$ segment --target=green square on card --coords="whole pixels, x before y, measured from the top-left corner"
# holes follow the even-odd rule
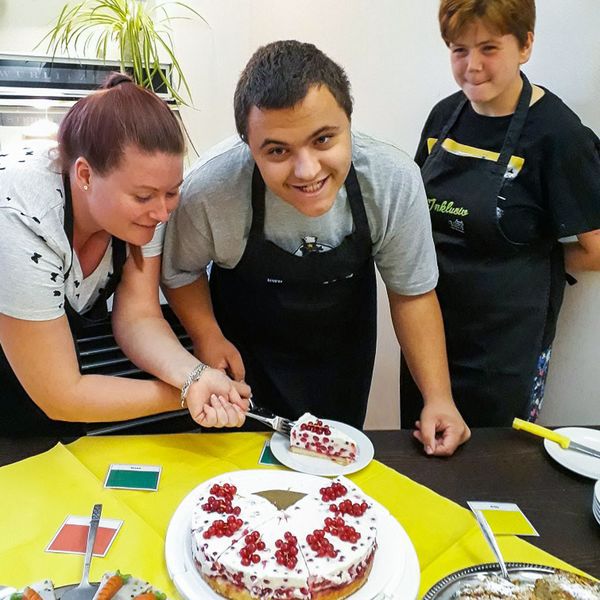
[[[158,482],[160,474],[160,471],[132,470],[122,470],[112,468],[105,485],[108,487],[149,490],[156,490],[158,486]]]

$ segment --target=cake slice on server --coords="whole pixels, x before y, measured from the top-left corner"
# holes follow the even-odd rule
[[[357,443],[349,436],[338,429],[325,423],[309,413],[305,413],[296,422],[290,433],[290,451],[300,454],[322,458],[326,458],[342,465],[347,465],[355,461],[358,455]]]

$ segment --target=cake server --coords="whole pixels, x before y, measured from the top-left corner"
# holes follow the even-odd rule
[[[81,581],[78,586],[65,592],[62,596],[62,600],[91,600],[94,596],[98,588],[99,584],[90,584],[88,579],[94,544],[99,523],[102,510],[102,504],[95,504],[92,513],[88,533],[84,562],[83,572]]]
[[[492,550],[498,562],[502,576],[506,579],[510,581],[510,579],[506,565],[494,535],[487,521],[481,512],[482,511],[475,509],[473,512],[479,526],[488,544]]]
[[[569,449],[590,455],[596,458],[600,458],[600,450],[598,450],[572,440],[568,437],[556,432],[536,424],[516,418],[513,421],[513,428],[526,431],[532,434],[545,438],[558,444],[564,449]]]
[[[262,407],[258,406],[250,399],[249,404],[249,409],[246,416],[258,421],[269,426],[274,430],[284,435],[289,436],[292,428],[295,423],[288,419],[276,415],[267,409]]]

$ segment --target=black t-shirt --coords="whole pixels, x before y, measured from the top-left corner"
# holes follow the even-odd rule
[[[499,200],[500,225],[506,237],[517,243],[532,243],[541,239],[555,239],[583,233],[600,228],[600,139],[555,95],[546,89],[544,96],[531,106],[519,142],[509,165],[510,177],[505,183],[502,193],[504,200]],[[468,101],[458,120],[449,133],[444,146],[448,151],[477,158],[500,152],[512,115],[501,117],[490,117],[477,114]],[[419,166],[423,165],[431,149],[432,138],[436,140],[463,95],[460,91],[441,101],[434,107],[425,124],[415,159]]]

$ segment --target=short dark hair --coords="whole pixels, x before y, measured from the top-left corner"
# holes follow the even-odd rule
[[[120,164],[126,146],[133,145],[148,153],[159,152],[184,155],[185,142],[181,128],[173,112],[164,101],[151,91],[137,85],[125,74],[111,73],[99,89],[76,102],[62,121],[58,133],[58,158],[62,172],[67,173],[78,157],[83,156],[98,173],[105,174]]]
[[[237,130],[242,140],[247,141],[248,114],[253,106],[262,109],[276,109],[291,108],[303,100],[312,86],[326,86],[350,120],[352,112],[352,99],[349,81],[344,70],[314,45],[293,40],[285,40],[273,42],[258,49],[249,60],[238,81],[234,97],[234,111]]]
[[[535,0],[440,0],[439,19],[441,34],[443,39],[447,45],[454,41],[466,26],[476,19],[480,19],[489,27],[502,35],[512,34],[516,37],[521,48],[525,47],[528,33],[534,31],[536,16]]]

